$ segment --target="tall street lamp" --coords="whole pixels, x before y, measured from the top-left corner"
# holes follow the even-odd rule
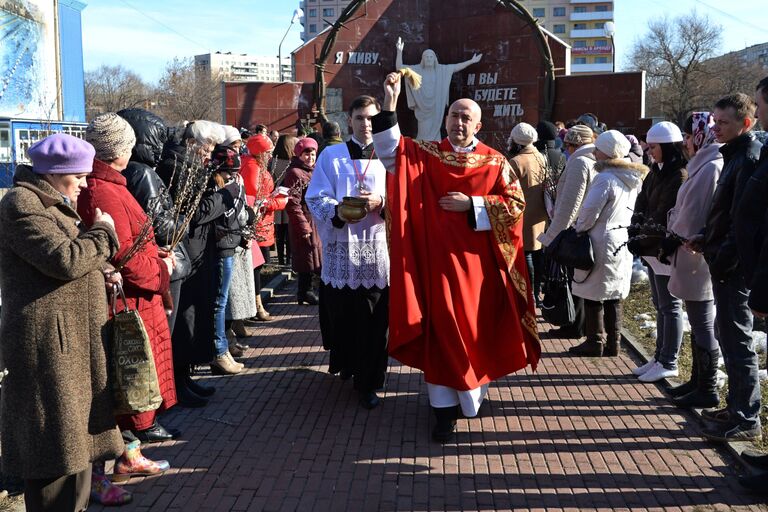
[[[604,29],[605,37],[609,38],[611,43],[612,59],[612,72],[615,73],[616,69],[616,50],[614,41],[615,31],[615,24],[612,20],[604,23]]]
[[[304,15],[302,8],[296,8],[293,13],[293,15],[289,26],[279,44],[278,51],[278,61],[280,82],[284,82],[284,76],[282,60],[282,45],[290,30],[295,23],[301,19]]]

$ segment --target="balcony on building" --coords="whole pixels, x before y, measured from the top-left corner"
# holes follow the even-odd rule
[[[570,32],[570,39],[583,38],[605,38],[605,31],[602,27],[598,29],[572,29]]]
[[[589,63],[585,64],[571,64],[571,73],[600,73],[604,72],[608,73],[613,71],[612,63]]]
[[[614,16],[613,11],[593,11],[591,12],[586,12],[580,13],[572,12],[570,15],[570,21],[576,22],[581,21],[594,21],[609,20],[613,20]]]

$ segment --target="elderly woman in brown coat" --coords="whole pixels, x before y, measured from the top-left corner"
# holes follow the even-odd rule
[[[538,139],[537,130],[528,123],[520,123],[513,128],[511,135],[511,144],[510,152],[513,156],[510,161],[514,173],[520,183],[526,202],[526,206],[523,221],[523,237],[525,254],[536,306],[540,307],[540,300],[542,256],[542,245],[538,238],[546,229],[546,223],[548,219],[544,199],[544,183],[547,173],[547,162],[545,158],[533,145]]]
[[[92,226],[87,231],[73,206],[93,165],[94,149],[90,144],[69,135],[58,134],[47,137],[28,150],[33,166],[19,166],[14,177],[14,187],[0,202],[0,280],[4,302],[0,319],[0,359],[10,372],[3,382],[1,418],[3,474],[24,478],[26,510],[67,512],[85,510],[89,501],[92,461],[120,455],[123,445],[115,420],[107,379],[107,365],[103,337],[107,317],[105,280],[102,270],[119,248],[112,218],[106,213],[97,212]]]

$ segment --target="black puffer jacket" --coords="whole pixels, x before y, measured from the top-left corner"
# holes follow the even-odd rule
[[[684,166],[686,162],[682,160],[666,163],[660,168],[658,164],[653,164],[651,172],[646,176],[635,203],[632,224],[656,224],[667,228],[667,215],[670,209],[674,207],[679,189],[687,177],[687,172]],[[645,234],[653,237],[633,241],[627,246],[635,255],[658,257],[661,242],[666,234],[662,231],[647,229],[637,229],[629,228],[629,237]]]
[[[740,204],[745,189],[757,166],[762,145],[750,131],[719,148],[724,158],[724,165],[718,181],[711,209],[706,223],[703,253],[713,279],[723,280],[737,273],[739,268],[739,246],[736,239],[736,230],[734,226],[736,207]]]
[[[233,178],[227,182],[223,189],[229,192],[233,200],[232,208],[228,209],[225,213],[216,220],[215,224],[218,253],[220,257],[234,256],[234,249],[242,243],[242,229],[247,225],[248,219],[248,215],[245,209],[246,204],[244,187],[237,179]]]
[[[153,225],[157,244],[161,247],[170,245],[173,236],[183,219],[176,218],[171,197],[164,183],[155,170],[161,156],[167,135],[167,131],[163,119],[143,109],[133,108],[121,110],[117,113],[132,126],[136,136],[136,144],[133,149],[130,161],[123,174],[127,182],[127,188],[144,210],[156,216]],[[176,265],[172,280],[183,279],[189,272],[189,263],[185,248],[181,244],[175,249]]]
[[[740,201],[736,206],[734,221],[736,242],[739,249],[739,266],[748,286],[751,290],[749,300],[749,304],[752,309],[764,313],[768,312],[768,254],[768,145],[763,145],[757,168],[747,182]]]

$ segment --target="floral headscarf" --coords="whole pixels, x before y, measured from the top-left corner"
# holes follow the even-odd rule
[[[694,112],[692,115],[692,131],[693,143],[696,151],[715,141],[715,135],[712,129],[715,125],[713,114],[709,112]]]

